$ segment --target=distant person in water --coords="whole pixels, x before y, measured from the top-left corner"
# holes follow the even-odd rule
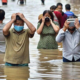
[[[12,13],[11,20],[10,19],[9,23],[6,24],[3,29],[3,33],[5,37],[6,45],[5,58],[4,56],[5,65],[8,66],[28,66],[29,61],[30,63],[29,54],[29,38],[32,38],[33,37],[36,30],[36,29],[33,25],[33,24],[28,21],[24,16],[22,13],[14,13],[13,15]],[[28,28],[29,29],[24,29],[24,23],[26,23],[26,25]],[[11,29],[10,29],[13,23],[14,25],[15,26]]]
[[[5,25],[6,24],[2,21],[5,19],[5,11],[2,9],[0,9],[0,53],[4,53],[5,51],[5,38],[3,34],[3,28]]]
[[[45,0],[41,0],[42,4],[44,5],[45,4]]]
[[[20,1],[20,5],[23,5],[25,3],[26,5],[26,0],[18,0],[19,3]]]
[[[14,1],[16,0],[11,0]]]
[[[65,13],[67,16],[67,18],[72,17],[76,17],[74,18],[78,17],[71,11],[70,12],[71,8],[70,4],[66,4],[65,7],[66,12]]]
[[[7,0],[2,0],[2,5],[7,5]]]

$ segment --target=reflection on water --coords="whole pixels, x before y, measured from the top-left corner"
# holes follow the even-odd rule
[[[6,80],[28,80],[29,76],[29,68],[27,67],[4,67],[4,75],[6,75]]]
[[[80,65],[79,61],[78,63],[63,63],[62,60],[62,47],[61,43],[58,44],[59,49],[58,50],[54,49],[56,50],[45,50],[41,49],[41,50],[36,49],[37,47],[37,46],[39,39],[40,36],[36,33],[35,34],[34,38],[30,39],[30,61],[29,68],[27,67],[5,67],[4,64],[3,60],[4,54],[0,54],[0,80],[80,80],[80,72],[79,67],[80,69]],[[11,16],[12,13],[17,12],[23,12],[23,13],[28,20],[33,23],[35,27],[37,27],[38,17],[38,15],[42,13],[45,9],[50,9],[48,8],[52,5],[54,5],[58,2],[62,2],[63,4],[64,7],[65,5],[66,3],[70,3],[72,7],[72,11],[77,15],[79,16],[80,10],[80,4],[79,6],[80,0],[46,0],[45,2],[45,6],[41,5],[41,0],[27,0],[27,5],[22,5],[24,6],[17,5],[17,0],[14,2],[11,1],[13,0],[9,0],[7,6],[0,6],[0,8],[4,9],[6,12],[6,14],[5,18],[4,23],[6,23],[10,20]],[[63,9],[63,11],[65,11],[65,6]],[[25,28],[27,28],[26,25]]]
[[[80,80],[80,75],[79,77],[80,73],[80,69],[79,71],[80,67],[80,63],[79,62],[73,63],[75,62],[71,63],[63,63],[62,66],[62,80]]]

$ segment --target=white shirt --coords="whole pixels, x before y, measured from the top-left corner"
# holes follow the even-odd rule
[[[80,27],[77,31],[77,28],[73,33],[72,35],[67,29],[64,33],[63,29],[61,29],[56,37],[56,41],[58,42],[62,42],[63,44],[63,57],[71,61],[72,61],[73,56],[75,61],[79,59],[80,59]]]
[[[5,39],[3,33],[3,31],[2,30],[5,25],[3,22],[1,25],[0,23],[0,52],[5,52]]]

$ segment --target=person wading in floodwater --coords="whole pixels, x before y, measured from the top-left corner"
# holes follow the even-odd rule
[[[44,5],[45,0],[41,0],[42,4]]]
[[[19,1],[22,6],[24,3],[24,1],[26,5],[26,0],[18,0],[18,3]]]
[[[7,0],[2,0],[2,5],[7,5]]]

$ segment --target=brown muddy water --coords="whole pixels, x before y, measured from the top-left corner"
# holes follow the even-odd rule
[[[40,36],[36,33],[35,34],[34,38],[30,39],[30,62],[29,67],[8,67],[4,66],[4,60],[3,62],[4,54],[0,54],[0,80],[80,80],[80,64],[79,62],[71,63],[63,63],[62,60],[62,47],[61,43],[59,43],[58,48],[58,50],[42,50],[44,49],[39,50],[38,51],[37,46],[39,39]],[[4,23],[7,23],[10,19],[12,13],[21,12],[22,12],[29,21],[33,23],[36,28],[37,28],[38,16],[40,14],[46,9],[49,9],[51,5],[55,5],[58,2],[62,2],[63,4],[63,11],[65,11],[65,7],[64,7],[66,3],[70,3],[72,7],[72,11],[79,17],[80,16],[79,12],[80,14],[80,0],[45,0],[45,5],[41,5],[41,1],[39,0],[27,0],[27,4],[22,6],[18,4],[17,6],[17,1],[13,2],[10,0],[8,0],[8,5],[6,6],[1,6],[1,0],[0,1],[0,9],[4,9],[6,11],[6,15],[5,18]],[[26,25],[25,28],[27,28]]]

